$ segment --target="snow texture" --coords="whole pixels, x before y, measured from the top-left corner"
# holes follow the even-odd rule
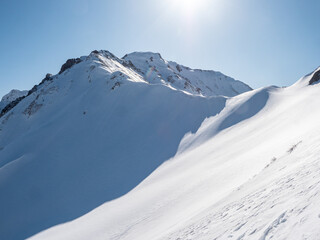
[[[309,85],[312,74],[301,79],[293,86],[286,88],[268,87],[248,92],[227,100],[225,108],[217,115],[207,118],[196,132],[187,134],[182,140],[177,154],[160,166],[140,184],[127,194],[113,201],[107,202],[85,215],[71,222],[57,226],[36,235],[31,239],[160,239],[195,239],[199,240],[220,239],[319,239],[320,229],[320,178],[320,144],[319,99],[320,85]]]
[[[57,75],[47,74],[46,78],[32,89],[0,118],[0,239],[24,239],[55,225],[76,219],[102,204],[116,199],[124,195],[134,188],[163,163],[175,155],[181,140],[188,133],[195,133],[205,119],[219,113],[224,107],[229,93],[232,97],[235,92],[227,92],[233,87],[238,93],[251,89],[245,85],[228,78],[220,81],[224,96],[217,96],[217,91],[208,92],[208,97],[200,93],[192,94],[189,88],[172,86],[165,81],[151,82],[133,65],[107,51],[93,51],[89,56],[68,60]],[[4,99],[11,101],[20,94],[16,93]],[[160,59],[154,59],[155,66],[161,66]],[[197,82],[197,77],[190,76],[190,83]],[[209,83],[211,74],[206,79]],[[211,81],[215,81],[214,73]]]
[[[176,89],[181,89],[192,94],[200,94],[206,96],[213,96],[222,95],[231,97],[247,91],[252,90],[249,86],[239,81],[237,81],[219,72],[197,69],[193,69],[180,65],[175,62],[164,60],[159,53],[142,52],[136,52],[123,56],[123,58],[128,65],[133,65],[136,70],[143,75],[146,80],[151,83],[159,83],[166,84]]]
[[[218,90],[207,91],[205,86],[211,87],[207,73],[166,62],[159,54],[147,53],[132,53],[121,59],[106,51],[94,51],[89,56],[80,58],[79,62],[44,83],[0,119],[0,239],[60,239],[64,240],[105,239],[115,240],[214,239],[318,239],[320,232],[320,159],[319,84],[309,84],[315,72],[302,78],[291,87],[283,88],[272,86],[246,92],[246,84],[236,90],[243,93],[234,97],[229,82],[235,88],[235,80],[222,81]],[[150,63],[157,75],[146,72]],[[214,72],[210,72],[214,83],[219,83]],[[174,82],[168,80],[166,76],[177,76]],[[187,81],[192,87],[184,87]]]

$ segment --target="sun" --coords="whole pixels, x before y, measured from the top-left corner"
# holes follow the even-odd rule
[[[203,23],[206,16],[208,16],[208,11],[213,4],[211,3],[219,0],[166,0],[166,4],[168,11],[175,21],[176,26],[180,29],[184,29],[189,32],[193,29],[193,30]]]
[[[202,40],[200,38],[206,34],[207,28],[209,25],[217,24],[221,13],[223,12],[221,6],[224,5],[222,0],[161,0],[165,10],[161,16],[161,21],[169,25],[176,30],[172,33],[181,38],[183,38],[183,42],[190,47],[191,47],[198,43]]]
[[[170,3],[175,10],[176,10],[177,14],[181,15],[186,18],[194,18],[198,16],[201,12],[207,6],[208,0],[171,0]]]

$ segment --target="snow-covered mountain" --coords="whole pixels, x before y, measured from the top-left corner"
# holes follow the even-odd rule
[[[35,236],[31,239],[198,239],[319,239],[320,229],[320,157],[320,122],[319,97],[320,87],[319,80],[313,81],[319,72],[320,68],[311,74],[302,78],[294,85],[286,88],[268,87],[255,90],[227,99],[225,108],[218,114],[205,119],[197,131],[186,135],[180,143],[177,154],[165,162],[159,167],[140,184],[127,194],[117,199],[107,202],[89,213],[71,222],[54,227]]]
[[[193,94],[201,94],[205,96],[223,95],[224,96],[234,96],[247,91],[252,90],[250,87],[242,82],[235,80],[219,72],[195,69],[191,69],[171,61],[164,60],[159,53],[141,52],[136,52],[124,56],[123,58],[128,65],[133,67],[135,70],[143,75],[146,81],[150,83],[159,83],[166,84],[176,89],[180,89]]]
[[[24,239],[55,225],[76,219],[106,202],[113,202],[136,187],[158,167],[166,161],[176,155],[179,145],[186,134],[195,133],[204,120],[221,112],[229,98],[239,93],[251,90],[247,85],[217,72],[194,70],[162,59],[159,54],[149,53],[136,53],[130,54],[121,59],[106,51],[94,51],[88,56],[69,60],[63,64],[59,73],[55,75],[48,74],[40,83],[27,92],[13,94],[12,101],[1,110],[0,123],[0,239]],[[152,71],[148,71],[151,65]]]
[[[159,54],[147,53],[132,53],[121,59],[106,51],[93,51],[89,56],[68,60],[57,75],[48,75],[12,108],[6,111],[0,119],[0,239],[21,239],[32,236],[31,239],[131,239],[147,240],[182,239],[318,239],[320,232],[320,157],[320,123],[319,118],[320,68],[285,89],[273,86],[250,91],[246,85],[212,71],[192,70],[177,64],[163,60]]]
[[[14,89],[15,90],[11,90],[9,93],[2,97],[1,101],[0,102],[0,112],[9,104],[19,98],[25,97],[27,95],[28,91],[22,91]]]

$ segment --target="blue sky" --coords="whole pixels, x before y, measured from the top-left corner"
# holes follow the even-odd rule
[[[270,85],[286,86],[291,84],[320,65],[320,34],[318,30],[320,21],[320,1],[282,0],[140,0],[119,0],[115,1],[101,0],[20,0],[0,0],[0,53],[0,97],[12,89],[29,89],[43,79],[46,73],[57,73],[66,59],[89,54],[94,49],[107,49],[119,57],[134,51],[147,51],[160,52],[163,57],[193,68],[209,69],[216,70],[245,82],[254,88]]]

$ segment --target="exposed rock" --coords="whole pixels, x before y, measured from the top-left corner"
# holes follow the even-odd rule
[[[0,114],[0,118],[8,112],[17,105],[20,101],[26,97],[27,96],[23,96],[19,97],[13,101],[11,102],[3,108]]]
[[[312,77],[310,81],[309,80],[309,85],[313,85],[312,84],[319,81],[320,79],[320,70],[319,70],[315,72]]]
[[[48,73],[47,72],[45,79],[47,80],[51,80],[52,78],[52,74]]]
[[[171,83],[174,83],[176,81],[172,78],[174,77],[170,75],[170,76],[167,77],[167,81]]]
[[[44,104],[38,104],[35,100],[31,102],[29,106],[25,109],[23,113],[26,115],[30,116],[38,111],[43,105]]]
[[[41,81],[39,85],[43,84],[45,81],[50,81],[54,78],[52,78],[53,75],[49,73],[47,73],[44,79]]]
[[[141,74],[145,74],[138,68],[129,60],[130,61],[124,61],[122,64],[123,66],[128,67],[132,69]]]
[[[38,85],[34,85],[34,87],[31,90],[30,89],[28,93],[27,96],[31,95],[32,93],[34,93],[35,91],[37,91],[38,88]],[[40,84],[39,84],[40,85]]]
[[[120,87],[120,82],[116,82],[112,88],[110,89],[114,90],[116,87]]]
[[[46,81],[50,81],[54,78],[52,78],[53,75],[49,73],[47,73],[45,77],[38,85],[34,85],[32,89],[28,91],[28,93],[24,96],[19,97],[12,101],[3,108],[0,113],[0,118],[8,112],[13,108],[22,100],[26,97],[30,95],[38,90],[38,86],[40,86],[42,84]]]
[[[60,71],[59,70],[59,74],[63,73],[66,70],[72,67],[72,66],[81,62],[81,59],[79,58],[71,58],[73,59],[69,59],[66,61],[67,62],[63,64]]]

